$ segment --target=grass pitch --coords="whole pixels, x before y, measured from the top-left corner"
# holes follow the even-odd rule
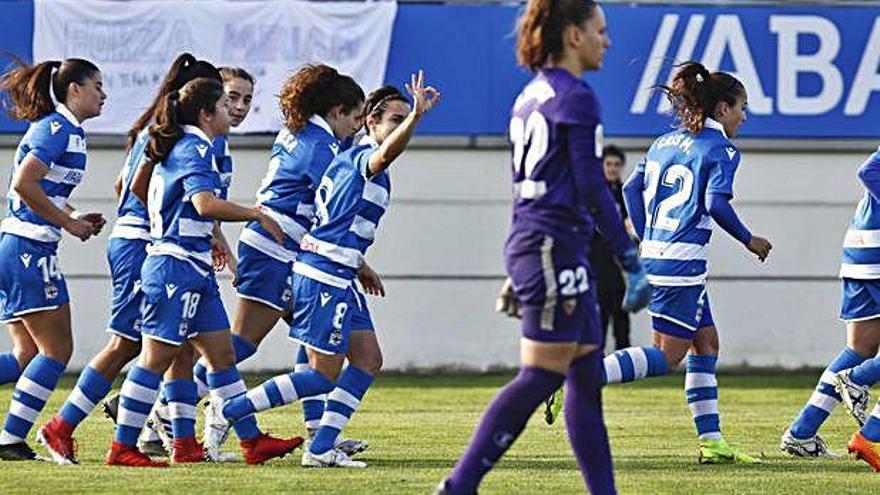
[[[486,404],[509,376],[386,377],[378,379],[348,429],[347,436],[368,439],[373,447],[358,457],[369,463],[367,470],[311,470],[299,467],[299,454],[252,468],[242,463],[181,465],[165,469],[108,468],[102,464],[112,433],[112,424],[97,411],[81,425],[77,435],[81,465],[64,467],[46,463],[0,463],[0,485],[2,494],[99,493],[151,494],[232,493],[427,494],[449,471],[465,445]],[[801,460],[784,457],[777,448],[780,434],[810,394],[818,375],[720,376],[722,427],[727,439],[751,453],[765,453],[768,462],[755,466],[698,466],[695,435],[682,390],[682,375],[606,388],[605,408],[615,461],[618,490],[625,494],[747,494],[768,493],[809,494],[880,493],[880,474],[871,473],[866,464],[844,457],[827,460]],[[540,413],[534,416],[527,430],[483,484],[481,494],[565,494],[585,491],[567,442],[564,425],[545,426]],[[261,426],[275,434],[290,435],[301,430],[301,414],[297,404],[260,415]],[[842,454],[855,423],[842,411],[835,412],[821,432],[835,451]],[[37,425],[43,424],[60,406],[75,381],[68,376],[54,394]],[[11,386],[0,388],[0,413],[5,414],[11,395]],[[250,386],[259,382],[261,377],[249,377]],[[237,447],[231,438],[228,449]]]

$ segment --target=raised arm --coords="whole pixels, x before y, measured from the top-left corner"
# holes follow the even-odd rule
[[[369,169],[371,175],[378,175],[388,168],[393,162],[406,148],[422,116],[430,111],[439,102],[440,92],[430,86],[424,87],[424,73],[420,70],[417,75],[412,75],[410,84],[406,84],[406,88],[413,99],[412,109],[403,121],[383,142],[370,158]]]

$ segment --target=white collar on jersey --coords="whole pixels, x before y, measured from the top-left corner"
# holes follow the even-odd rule
[[[317,115],[313,115],[309,118],[309,122],[314,124],[322,128],[328,133],[335,138],[335,135],[332,128],[327,121],[320,116],[316,114]]]
[[[58,103],[55,108],[56,112],[57,112],[66,118],[72,124],[78,128],[82,127],[80,123],[73,113],[62,103]]]
[[[725,130],[723,125],[719,122],[711,118],[706,118],[704,122],[705,127],[714,129],[720,131],[722,135],[726,138],[728,138]]]
[[[378,142],[371,136],[369,135],[363,135],[360,139],[357,144],[360,145],[368,145],[374,148],[378,148],[379,146]]]
[[[182,128],[185,133],[191,134],[195,135],[210,144],[213,142],[202,129],[196,126],[192,125],[183,125]]]

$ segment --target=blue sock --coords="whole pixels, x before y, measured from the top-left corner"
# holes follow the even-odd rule
[[[865,358],[850,348],[846,347],[825,370],[808,402],[790,427],[791,434],[797,439],[806,439],[815,436],[820,427],[834,409],[840,403],[841,397],[836,392],[832,383],[833,373],[854,367],[863,362]]]
[[[7,417],[2,434],[5,443],[14,443],[25,439],[56,385],[65,368],[65,364],[39,353],[26,367],[16,383]]]
[[[227,405],[230,403],[240,399],[247,401],[245,394],[247,391],[246,387],[236,367],[232,367],[222,371],[210,372],[207,375],[207,380],[210,387],[212,397],[225,401]],[[256,418],[253,413],[247,413],[236,417],[236,422],[232,425],[241,441],[254,439],[262,434],[257,424]],[[223,408],[225,413],[226,407]]]
[[[604,358],[603,375],[605,384],[629,382],[647,377],[665,375],[669,371],[665,356],[661,350],[653,347],[630,347],[616,352]]]
[[[310,451],[315,454],[322,454],[334,447],[337,437],[356,410],[375,377],[360,369],[350,364],[342,372],[335,388],[328,394],[326,408],[322,417],[320,427],[310,446]]]
[[[880,402],[878,402],[872,411],[865,424],[860,431],[864,437],[872,442],[880,442]]]
[[[82,372],[75,387],[66,400],[59,413],[63,420],[74,428],[86,418],[100,401],[106,396],[113,384],[91,366],[87,366]]]
[[[711,355],[697,355],[689,354],[687,358],[685,386],[685,392],[688,406],[691,411],[698,435],[701,440],[718,440],[722,438],[720,430],[720,417],[718,407],[718,388],[716,376],[716,370],[717,356]]]
[[[295,372],[277,376],[250,390],[245,394],[228,401],[223,409],[223,415],[228,419],[235,420],[260,411],[285,405],[297,401],[299,397],[326,393],[333,389],[334,384],[312,368],[299,373]]]
[[[880,380],[880,357],[874,357],[863,361],[862,363],[854,367],[850,375],[850,379],[858,385],[867,386],[872,386]]]
[[[169,409],[169,415],[171,419],[174,439],[195,438],[196,406],[198,402],[197,389],[196,383],[191,380],[182,379],[165,382],[163,389],[164,394],[168,401]]]
[[[194,366],[193,371],[193,377],[197,387],[197,396],[199,400],[208,394],[209,388],[207,378],[208,371],[207,366],[207,362],[204,358],[200,358]],[[256,347],[252,344],[238,335],[232,333],[232,342],[236,358],[236,364],[240,363],[253,355],[256,351]]]
[[[0,385],[7,383],[11,383],[18,380],[21,371],[17,360],[13,353],[0,354]]]
[[[599,494],[616,494],[614,479],[612,458],[606,428],[603,417],[601,394],[602,383],[601,368],[603,367],[601,351],[596,351],[580,358],[573,362],[566,375],[566,388],[564,414],[570,443],[577,459],[584,480],[590,493]]]
[[[313,396],[300,398],[304,417],[305,425],[308,430],[315,431],[319,428],[324,411],[326,398],[326,393]],[[301,345],[298,352],[294,369],[295,372],[305,371],[309,369],[309,363],[307,351],[305,346]]]
[[[115,438],[116,442],[136,447],[137,439],[157,398],[161,380],[159,375],[135,364],[130,370],[122,387]]]
[[[475,494],[482,479],[520,435],[526,424],[536,408],[540,404],[562,385],[565,375],[533,367],[523,367],[517,376],[501,389],[484,414],[468,447],[445,482],[446,489],[451,493],[460,494]]]

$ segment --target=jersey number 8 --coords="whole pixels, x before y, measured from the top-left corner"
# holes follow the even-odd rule
[[[148,195],[148,210],[150,225],[150,233],[153,238],[161,238],[163,233],[163,222],[161,212],[163,198],[165,190],[165,182],[161,175],[155,174],[150,179]]]

